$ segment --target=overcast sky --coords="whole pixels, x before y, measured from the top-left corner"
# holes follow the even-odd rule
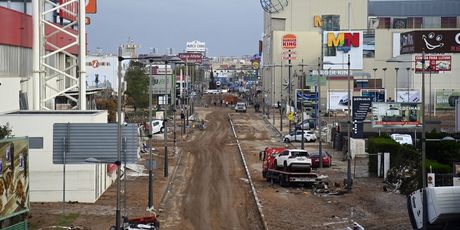
[[[251,55],[258,52],[258,42],[261,38],[263,31],[263,11],[258,0],[133,0],[97,0],[97,14],[88,15],[91,19],[91,24],[87,26],[89,51],[93,52],[98,47],[102,48],[103,53],[116,53],[118,45],[127,42],[130,36],[136,44],[141,46],[140,53],[148,53],[151,48],[157,48],[160,53],[165,53],[167,48],[174,48],[176,52],[183,52],[187,41],[198,40],[206,43],[208,50],[208,56],[232,56]]]

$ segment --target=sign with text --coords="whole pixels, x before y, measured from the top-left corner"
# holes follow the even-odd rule
[[[449,55],[438,55],[428,56],[429,55],[425,56],[425,71],[427,74],[430,70],[432,72],[447,71],[451,71],[451,61],[452,57]],[[422,71],[422,56],[415,56],[415,64],[416,62],[415,71],[417,73],[421,73]]]
[[[347,65],[348,55],[350,55],[350,69],[363,69],[363,31],[323,31],[323,40],[322,44],[326,47],[323,58],[324,65],[323,66],[324,69],[347,69]]]
[[[400,38],[400,54],[404,54],[421,53],[425,50],[425,53],[460,53],[460,30],[419,30],[410,32],[401,33]]]
[[[453,109],[455,108],[456,100],[460,100],[460,89],[436,89],[435,94],[435,108],[438,109]]]
[[[185,62],[192,63],[202,63],[203,58],[203,54],[201,53],[179,53],[179,58]]]
[[[297,42],[296,35],[292,34],[287,34],[283,36],[282,41],[282,48],[285,49],[295,49],[297,46]]]
[[[363,132],[363,122],[366,118],[368,112],[371,106],[372,100],[373,99],[369,97],[355,96],[353,97],[352,106],[352,112],[353,130],[352,137],[355,138],[362,138],[364,137]]]
[[[387,127],[398,128],[405,128],[417,126],[421,125],[421,118],[420,103],[391,103],[373,102],[372,105],[372,127],[377,128]]]

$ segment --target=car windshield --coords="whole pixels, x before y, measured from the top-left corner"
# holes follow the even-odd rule
[[[291,151],[291,156],[296,157],[309,157],[309,156],[308,152],[300,151],[293,151],[292,153]]]

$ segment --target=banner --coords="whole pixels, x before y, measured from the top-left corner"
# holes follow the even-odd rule
[[[396,89],[396,102],[412,103],[416,103],[421,102],[421,95],[420,90],[416,89]]]
[[[373,102],[372,105],[372,127],[377,128],[387,127],[400,128],[404,128],[418,126],[421,124],[421,118],[420,103],[391,103]]]
[[[348,96],[348,92],[346,91],[330,91],[328,97],[328,109],[331,110],[347,110],[348,108],[348,101],[349,103]]]
[[[459,99],[460,99],[460,89],[436,89],[435,94],[435,101],[436,109],[454,109],[455,107],[455,101]]]
[[[452,59],[450,55],[433,55],[435,56],[429,55],[431,56],[425,56],[425,73],[429,73],[431,69],[431,73],[437,73],[440,71],[451,71],[451,59]],[[415,73],[422,73],[422,56],[416,56],[415,59],[415,64],[416,62],[415,69]]]
[[[370,97],[373,103],[374,102],[385,102],[385,89],[362,89],[361,92],[361,96],[366,97]]]
[[[0,221],[29,211],[30,206],[29,203],[29,172],[28,157],[29,147],[27,138],[15,138],[11,139],[6,139],[0,140],[0,198]]]

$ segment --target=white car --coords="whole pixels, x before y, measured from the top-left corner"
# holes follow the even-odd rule
[[[235,107],[235,111],[238,112],[246,112],[246,104],[242,102],[238,102]]]
[[[302,141],[302,137],[303,138],[305,142],[312,142],[316,141],[317,138],[314,132],[313,131],[305,130],[296,130],[284,136],[283,141],[286,143],[288,143],[296,141]]]
[[[276,156],[274,164],[275,164],[276,168],[281,168],[285,170],[286,171],[295,171],[310,172],[311,170],[312,161],[310,157],[310,156],[306,150],[298,149],[289,149],[282,152],[277,156]]]
[[[152,134],[163,133],[164,131],[164,127],[163,122],[164,124],[163,120],[159,119],[156,119],[152,120],[151,124],[152,130]]]

